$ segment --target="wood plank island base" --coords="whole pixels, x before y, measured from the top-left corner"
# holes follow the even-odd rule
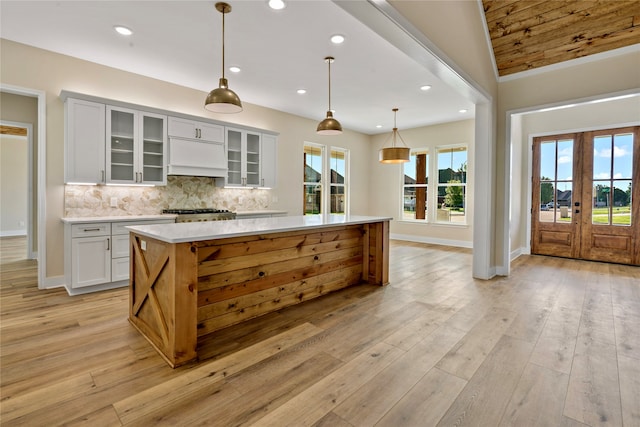
[[[208,334],[249,319],[318,297],[326,293],[361,283],[384,285],[388,283],[389,257],[389,218],[382,217],[333,215],[310,215],[208,222],[167,224],[129,227],[131,244],[129,321],[155,348],[172,368],[197,359],[198,340]]]

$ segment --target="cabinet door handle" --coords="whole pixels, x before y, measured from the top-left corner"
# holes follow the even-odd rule
[[[106,181],[105,176],[105,170],[101,170],[101,182],[105,182]]]
[[[264,178],[262,178],[261,181],[261,186],[264,187]]]
[[[107,246],[106,250],[109,251],[110,249],[110,238],[107,238],[106,243],[107,241]]]
[[[96,231],[100,231],[100,228],[84,228],[83,231],[85,232]]]

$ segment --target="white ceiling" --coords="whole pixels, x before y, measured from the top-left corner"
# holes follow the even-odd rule
[[[401,129],[474,118],[474,105],[459,92],[442,82],[424,67],[394,47],[332,1],[288,1],[286,8],[276,11],[269,8],[266,1],[231,0],[232,12],[225,17],[225,66],[239,66],[242,71],[236,74],[225,71],[230,87],[244,101],[320,121],[324,118],[328,105],[328,69],[323,57],[334,56],[335,60],[331,67],[332,105],[334,116],[345,128],[368,134],[387,132],[394,126],[392,108],[398,107],[397,126]],[[0,5],[0,37],[207,92],[216,87],[221,76],[221,15],[209,1],[13,1],[1,0]],[[115,24],[127,26],[135,32],[130,38],[120,35],[113,30]],[[332,34],[343,34],[347,40],[341,45],[333,45],[329,39]],[[300,87],[308,90],[304,96],[295,93]],[[432,85],[432,90],[420,91],[421,85]]]

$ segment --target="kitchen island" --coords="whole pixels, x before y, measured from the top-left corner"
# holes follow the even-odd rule
[[[389,217],[330,215],[306,215],[192,223],[181,223],[130,227],[130,279],[129,320],[173,368],[197,358],[198,339],[212,332],[249,319],[318,297],[329,292],[360,283],[383,285],[388,284],[389,252]]]

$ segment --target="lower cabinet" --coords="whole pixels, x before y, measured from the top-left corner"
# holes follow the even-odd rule
[[[72,295],[109,289],[128,285],[129,273],[129,232],[126,226],[172,223],[175,219],[154,219],[152,220],[120,221],[114,222],[92,222],[82,223],[65,221],[65,277],[67,285],[67,291]]]
[[[78,224],[72,226],[71,253],[72,266],[71,277],[71,288],[81,288],[100,284],[111,281],[111,278],[110,223],[99,223],[87,225]]]

